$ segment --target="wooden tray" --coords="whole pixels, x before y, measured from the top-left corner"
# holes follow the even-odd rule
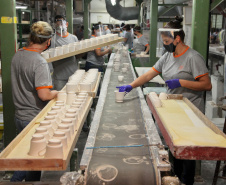
[[[98,72],[98,75],[96,83],[94,88],[93,91],[89,92],[85,92],[89,94],[88,95],[94,98],[95,98],[97,93],[100,82],[101,76],[101,72]],[[61,91],[66,91],[66,85],[65,85]],[[81,92],[77,92],[75,93],[79,93]]]
[[[93,97],[89,97],[86,107],[81,119],[78,121],[78,125],[73,137],[72,138],[71,142],[68,147],[68,150],[62,159],[46,159],[43,157],[33,157],[26,154],[29,150],[31,137],[35,130],[39,126],[39,122],[43,120],[44,117],[54,104],[56,100],[55,99],[49,102],[48,104],[25,128],[3,151],[0,155],[0,171],[17,170],[26,170],[33,171],[37,170],[54,171],[66,170],[72,153],[77,141],[81,131],[83,125],[93,101]]]
[[[169,148],[174,157],[178,159],[200,160],[226,160],[226,147],[204,146],[197,145],[197,146],[192,145],[187,145],[183,146],[175,145],[169,131],[166,126],[159,113],[148,96],[146,96],[146,99],[149,107],[154,117]],[[181,95],[169,95],[169,99],[183,100],[188,106],[202,122],[214,132],[222,136],[226,139],[226,135],[213,124],[201,111],[197,108],[186,98]]]
[[[123,40],[123,38],[121,37],[118,38],[112,41],[104,42],[104,43],[93,46],[92,46],[82,49],[72,52],[58,56],[47,59],[45,60],[48,62],[52,62],[63,59],[64,58],[65,58],[76,55],[87,52],[93,50],[97,48],[99,48],[110,45],[120,42],[124,41]]]

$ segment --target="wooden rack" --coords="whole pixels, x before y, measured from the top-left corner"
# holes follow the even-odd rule
[[[97,48],[98,48],[114,44],[120,42],[124,41],[122,40],[124,39],[120,37],[112,41],[104,42],[104,43],[93,46],[92,46],[82,49],[72,52],[58,56],[47,59],[46,60],[48,63],[63,59],[69,57],[83,53],[93,50]]]
[[[40,121],[42,121],[47,114],[47,113],[55,103],[56,99],[50,101],[44,109],[34,118],[16,138],[6,147],[0,155],[0,171],[17,170],[26,170],[31,171],[35,170],[56,171],[66,170],[72,153],[77,141],[81,131],[83,125],[93,101],[93,97],[89,97],[87,102],[88,102],[84,110],[83,114],[81,118],[78,122],[76,131],[75,131],[70,144],[68,145],[68,149],[63,158],[59,159],[47,159],[43,157],[34,157],[27,154],[29,150],[30,146],[30,142],[31,138],[35,131],[35,130],[39,125]]]

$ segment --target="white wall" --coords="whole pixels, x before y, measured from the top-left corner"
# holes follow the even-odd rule
[[[137,24],[137,20],[124,21],[120,21],[113,18],[107,13],[106,7],[105,0],[92,0],[90,4],[90,22],[91,24],[95,23],[94,24],[100,21],[101,22],[104,24],[122,24],[120,23],[125,22],[127,24]],[[125,7],[131,7],[136,5],[134,4],[136,4],[134,0],[125,0]],[[120,3],[123,7],[124,5],[124,1],[121,1]]]

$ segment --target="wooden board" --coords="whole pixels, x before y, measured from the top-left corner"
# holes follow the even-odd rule
[[[170,134],[169,127],[167,127],[166,123],[163,119],[162,114],[160,115],[159,111],[155,107],[149,97],[147,95],[146,99],[150,109],[155,118],[156,121],[166,142],[170,149],[172,154],[178,159],[200,160],[226,160],[226,146],[220,146],[222,147],[217,146],[199,145],[190,144],[180,145],[174,143],[174,139],[172,134]],[[181,100],[185,101],[184,102],[202,122],[204,124],[213,131],[213,132],[226,139],[226,135],[220,130],[197,108],[186,98],[185,98],[181,95],[169,95],[169,99]],[[181,120],[182,125],[185,120]],[[201,128],[199,132],[202,132]]]
[[[93,101],[93,97],[89,97],[88,102],[84,110],[85,110],[83,114],[81,119],[78,121],[78,125],[76,130],[68,147],[67,151],[62,159],[47,159],[43,157],[33,157],[26,154],[29,150],[31,137],[35,130],[38,126],[40,121],[44,120],[44,117],[54,104],[56,100],[55,99],[49,102],[47,106],[34,118],[16,138],[4,149],[0,155],[0,170],[4,171],[13,170],[36,170],[55,171],[66,170],[68,164],[72,153],[77,141],[81,131],[83,125]]]
[[[52,62],[63,59],[64,58],[70,57],[76,55],[87,52],[93,50],[97,48],[99,48],[110,45],[120,42],[124,41],[122,40],[124,39],[120,37],[112,41],[104,42],[104,43],[93,46],[92,46],[82,49],[72,52],[58,56],[47,59],[45,60],[48,62]]]

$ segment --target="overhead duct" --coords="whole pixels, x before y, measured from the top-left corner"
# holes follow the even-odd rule
[[[112,17],[118,20],[133,20],[138,19],[139,15],[139,7],[122,7],[119,2],[121,1],[119,0],[105,0],[106,4],[106,7],[107,11],[110,15]],[[175,7],[175,8],[165,14],[168,16],[182,15],[181,7]],[[164,0],[164,3],[167,4],[179,4],[190,1],[191,0]],[[158,9],[158,13],[161,15],[168,7],[164,6],[160,6]]]
[[[110,15],[112,17],[118,20],[124,20],[122,21],[129,20],[133,20],[138,19],[139,11],[139,7],[122,7],[119,2],[121,1],[119,0],[105,0],[106,4],[106,7],[107,11]]]

